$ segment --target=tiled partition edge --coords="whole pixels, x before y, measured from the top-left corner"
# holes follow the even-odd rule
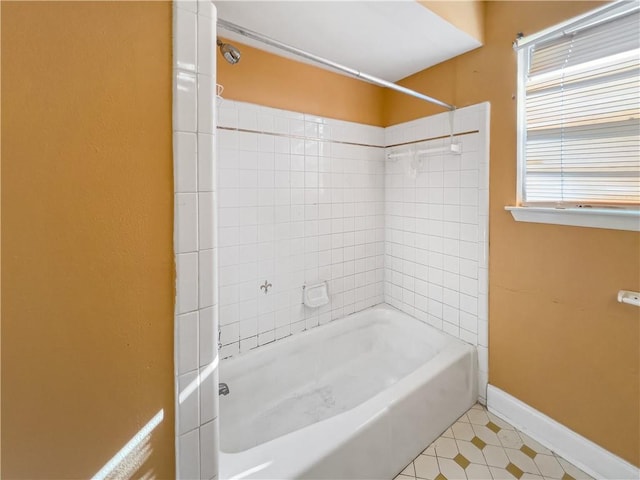
[[[228,100],[223,100],[219,110],[218,133],[218,180],[220,312],[222,358],[246,351],[383,302],[384,206],[384,129]],[[320,280],[328,282],[330,303],[315,310],[302,304],[303,286]]]
[[[408,156],[386,160],[385,192],[385,301],[413,316],[477,347],[479,364],[478,389],[480,400],[485,404],[488,373],[488,237],[489,137],[489,104],[485,103],[388,127],[385,131],[386,153],[399,153],[423,150],[436,151],[415,157]],[[449,145],[452,128],[455,135],[452,141],[461,145],[462,154],[436,153]]]
[[[180,479],[217,479],[218,434],[217,409],[218,358],[215,339],[217,328],[216,260],[214,203],[215,189],[215,174],[216,10],[209,0],[173,1],[173,54],[173,125],[175,209],[174,218],[174,248],[176,256],[176,298],[174,348],[176,435],[176,477]]]

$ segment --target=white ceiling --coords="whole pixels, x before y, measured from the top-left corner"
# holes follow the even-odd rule
[[[306,51],[389,81],[396,81],[417,72],[480,46],[480,42],[413,0],[375,1],[214,1],[220,18]],[[289,58],[299,58],[234,33],[218,29],[220,36]]]

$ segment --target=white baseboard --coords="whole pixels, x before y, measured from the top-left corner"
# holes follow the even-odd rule
[[[512,396],[492,385],[488,385],[487,394],[487,406],[489,411],[506,421],[544,446],[548,448],[596,479],[625,480],[640,480],[640,469],[575,432]]]

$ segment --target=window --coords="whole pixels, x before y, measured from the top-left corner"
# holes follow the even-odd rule
[[[516,45],[518,53],[518,199],[519,208],[513,209],[519,214],[528,207],[537,213],[561,209],[585,218],[587,212],[605,216],[609,214],[630,219],[632,230],[640,229],[639,213],[640,199],[640,3],[634,2],[614,2],[588,14],[537,34],[519,39]]]

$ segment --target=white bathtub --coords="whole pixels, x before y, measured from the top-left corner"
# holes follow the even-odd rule
[[[470,407],[477,399],[477,362],[475,348],[386,305],[381,305],[222,362],[220,369],[220,381],[229,384],[230,394],[220,398],[220,479],[312,479],[391,479]]]

